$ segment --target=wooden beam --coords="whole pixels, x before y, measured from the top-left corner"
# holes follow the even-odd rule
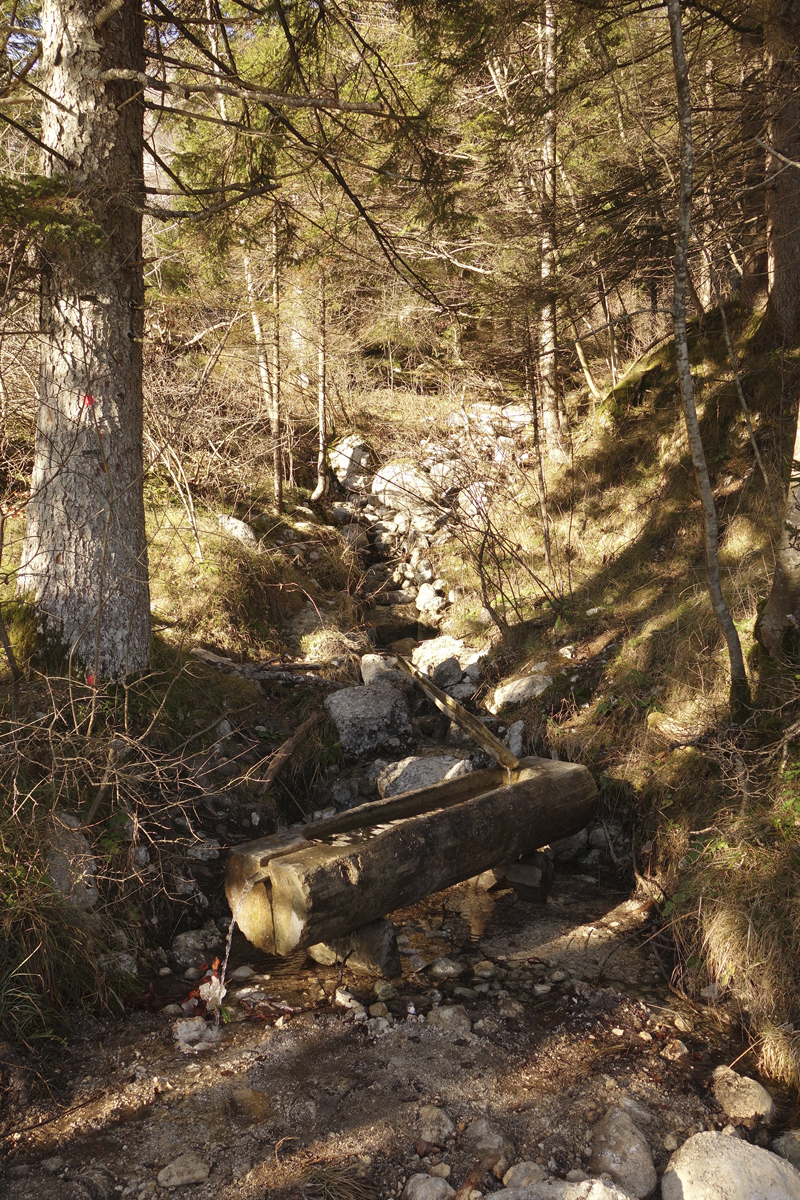
[[[451,717],[459,727],[470,735],[474,741],[502,766],[515,769],[519,766],[519,761],[511,752],[508,747],[492,734],[477,717],[470,713],[467,709],[437,686],[414,665],[399,655],[397,659],[399,667],[410,675],[415,682],[434,704],[445,714]]]

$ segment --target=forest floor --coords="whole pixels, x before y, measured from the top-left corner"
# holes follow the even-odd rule
[[[132,1009],[123,1021],[94,1021],[77,1013],[68,1048],[50,1066],[50,1092],[3,1124],[5,1195],[10,1200],[92,1200],[163,1195],[252,1199],[264,1197],[393,1197],[413,1175],[447,1167],[451,1186],[485,1194],[502,1187],[468,1131],[482,1117],[505,1138],[499,1173],[519,1162],[539,1163],[543,1177],[580,1180],[591,1163],[593,1128],[609,1109],[622,1104],[644,1135],[660,1175],[674,1149],[694,1133],[738,1125],[737,1135],[766,1143],[759,1121],[728,1119],[709,1090],[713,1068],[741,1054],[737,1023],[720,1002],[692,1006],[669,992],[649,941],[651,907],[605,874],[560,873],[546,906],[526,904],[509,889],[486,893],[464,883],[393,916],[405,949],[448,957],[464,965],[464,979],[438,983],[410,970],[408,953],[385,1019],[362,1019],[333,1003],[340,971],[303,961],[270,960],[236,938],[231,968],[247,964],[255,970],[245,994],[259,986],[297,1011],[287,1020],[255,1019],[235,1000],[220,1039],[195,1054],[173,1039],[174,1018]],[[208,1171],[205,1182],[161,1190],[159,1172],[189,1153]],[[426,1105],[445,1110],[456,1130],[440,1147],[425,1143]],[[345,970],[342,985],[366,1006],[377,1002],[372,979]],[[152,982],[163,999],[183,999],[192,985],[175,976],[154,975]],[[459,1013],[449,1029],[428,1020],[433,1004]],[[773,1133],[791,1117],[791,1102],[778,1095]],[[473,996],[453,993],[474,983],[487,989]]]

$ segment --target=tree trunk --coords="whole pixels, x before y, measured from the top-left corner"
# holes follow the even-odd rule
[[[271,429],[273,441],[273,482],[274,504],[277,515],[283,512],[283,474],[281,400],[280,319],[280,277],[278,251],[277,218],[273,212],[272,233],[272,276],[273,298],[273,351]]]
[[[775,660],[782,660],[789,654],[796,656],[800,647],[800,410],[795,429],[795,436],[783,524],[778,547],[771,591],[757,627],[760,642]]]
[[[32,486],[18,591],[34,600],[41,614],[45,645],[70,654],[94,677],[117,678],[149,666],[150,612],[143,497],[142,390],[143,278],[140,213],[144,198],[141,88],[137,82],[102,83],[100,73],[113,68],[145,70],[142,4],[130,0],[109,16],[101,0],[44,0],[42,7],[43,65],[42,140],[54,153],[45,155],[44,173],[67,176],[82,213],[66,237],[45,239],[41,267],[40,324],[42,339],[39,407]]]
[[[326,285],[324,269],[321,269],[319,279],[319,331],[318,354],[318,444],[317,483],[311,498],[318,501],[328,491],[327,455],[327,434],[326,430],[327,416],[326,387],[327,355],[326,302]]]
[[[675,241],[673,314],[677,368],[694,468],[704,514],[707,574],[713,610],[727,643],[731,674],[730,702],[733,719],[740,720],[749,706],[750,695],[740,641],[722,592],[719,571],[717,515],[699,427],[690,364],[686,323],[687,264],[692,212],[693,165],[691,100],[681,25],[680,0],[667,0],[677,94],[680,137],[680,206],[679,225]]]
[[[766,204],[769,290],[767,314],[780,337],[789,340],[796,334],[800,315],[800,171],[768,154]],[[782,19],[773,13],[765,22],[764,31],[769,119],[767,140],[769,145],[794,162],[800,161],[800,63],[798,59],[798,39],[800,22],[789,17]]]
[[[764,52],[763,35],[761,28],[741,33],[739,45],[741,62],[740,79],[741,112],[740,123],[740,139],[743,153],[740,204],[742,221],[741,256],[742,277],[741,288],[742,304],[746,310],[753,311],[764,304],[767,293],[767,256],[765,236],[764,151],[756,144],[755,137],[763,137],[764,84],[763,73]]]
[[[556,453],[560,447],[561,432],[558,385],[556,294],[555,280],[556,270],[556,144],[557,122],[556,100],[557,78],[556,68],[557,40],[556,16],[553,0],[546,0],[544,38],[544,78],[545,110],[543,120],[541,235],[541,267],[542,301],[539,318],[540,367],[544,430],[549,453]]]

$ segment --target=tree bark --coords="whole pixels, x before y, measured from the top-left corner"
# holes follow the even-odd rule
[[[32,486],[18,591],[34,600],[40,613],[45,645],[67,653],[95,677],[117,678],[149,666],[150,612],[143,497],[142,390],[143,274],[140,213],[144,201],[141,87],[134,81],[101,82],[100,75],[108,69],[144,69],[144,35],[140,0],[130,0],[97,25],[103,0],[44,0],[42,7],[43,61],[42,141],[55,152],[45,155],[44,173],[67,176],[81,214],[66,237],[49,236],[44,243],[41,266],[40,323],[41,335],[40,396]]]
[[[795,429],[795,435],[784,516],[778,548],[771,591],[757,627],[759,640],[773,658],[780,661],[788,655],[796,656],[800,648],[800,410]]]
[[[768,154],[766,200],[767,246],[769,289],[767,313],[781,339],[791,339],[797,331],[800,314],[800,172]],[[769,145],[794,162],[800,161],[800,61],[798,57],[798,40],[800,21],[791,18],[789,6],[778,16],[774,8],[764,23],[767,89],[769,118],[767,140]]]
[[[319,500],[328,491],[327,454],[327,411],[326,388],[327,356],[327,336],[326,285],[324,268],[319,271],[319,331],[318,354],[318,440],[317,483],[310,499]]]
[[[742,304],[746,310],[753,311],[764,304],[767,294],[768,272],[765,234],[764,153],[754,139],[763,137],[764,99],[764,80],[763,76],[764,54],[763,31],[758,28],[740,34],[740,89],[741,105],[740,128],[742,151],[741,199],[740,204],[742,221],[741,254],[742,279],[741,284]]]
[[[278,252],[277,216],[273,212],[272,233],[272,278],[273,300],[273,351],[271,425],[273,444],[273,482],[274,504],[277,515],[283,512],[283,465],[282,442],[281,386],[280,330],[280,274]]]
[[[681,25],[680,0],[667,0],[677,97],[680,138],[680,204],[679,223],[675,241],[673,314],[677,368],[694,468],[704,514],[707,575],[712,606],[727,644],[731,675],[730,700],[733,719],[741,720],[750,703],[750,692],[739,638],[723,595],[719,574],[718,523],[712,489],[700,433],[690,364],[686,320],[686,294],[688,270],[688,249],[691,230],[693,174],[692,120],[691,98]]]
[[[557,30],[554,0],[546,0],[544,20],[544,80],[545,110],[543,120],[541,235],[541,267],[542,301],[539,318],[540,369],[545,439],[550,455],[560,450],[561,432],[558,385],[556,293],[555,280],[557,265],[556,197],[557,73]]]

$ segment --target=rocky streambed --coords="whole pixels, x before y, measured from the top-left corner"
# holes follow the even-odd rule
[[[649,906],[587,871],[557,874],[547,905],[528,905],[506,887],[488,893],[470,881],[393,915],[401,950],[402,976],[390,982],[319,965],[299,954],[293,961],[270,959],[236,938],[225,1000],[229,1018],[217,1035],[191,1041],[181,1007],[223,935],[212,923],[176,945],[160,975],[140,981],[139,999],[155,993],[162,1011],[141,1011],[133,998],[122,1022],[80,1022],[53,1071],[50,1097],[4,1115],[2,1194],[12,1200],[144,1200],[154,1197],[254,1200],[264,1197],[405,1200],[469,1200],[501,1193],[504,1200],[648,1197],[688,1198],[800,1197],[799,1136],[787,1131],[793,1114],[788,1100],[746,1077],[737,1035],[722,998],[694,1008],[669,992],[649,942]]]

